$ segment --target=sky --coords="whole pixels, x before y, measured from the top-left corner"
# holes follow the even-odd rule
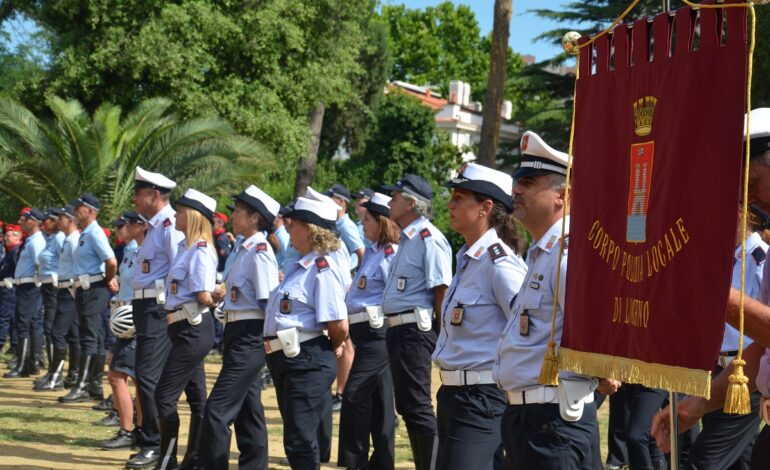
[[[535,8],[556,10],[571,0],[513,0],[513,14],[511,19],[509,44],[514,52],[534,55],[538,61],[547,59],[561,52],[561,48],[542,41],[534,42],[534,38],[544,31],[554,29],[560,26],[558,22],[540,18],[528,11]],[[451,0],[456,5],[463,4],[469,6],[475,14],[480,26],[482,34],[485,35],[492,31],[493,25],[493,18],[494,0]],[[393,5],[403,4],[410,8],[423,8],[440,4],[446,0],[383,0],[381,3]]]

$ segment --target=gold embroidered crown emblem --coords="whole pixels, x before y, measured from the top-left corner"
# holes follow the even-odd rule
[[[639,136],[645,136],[650,134],[652,130],[653,119],[657,98],[653,96],[645,96],[633,103],[633,111],[635,123],[635,133]]]

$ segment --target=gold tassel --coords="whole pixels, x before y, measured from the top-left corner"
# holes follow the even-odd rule
[[[749,392],[747,384],[748,380],[744,373],[743,368],[747,362],[741,359],[736,359],[732,361],[733,367],[733,372],[729,377],[729,383],[725,400],[724,412],[730,414],[740,414],[745,415],[750,413]]]
[[[556,386],[558,385],[558,360],[555,349],[556,343],[550,340],[547,344],[549,345],[542,364],[538,380],[540,384]]]

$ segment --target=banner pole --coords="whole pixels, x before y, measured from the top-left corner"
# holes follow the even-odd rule
[[[670,441],[671,439],[670,448],[670,470],[679,470],[679,460],[678,437],[679,433],[678,424],[678,397],[676,392],[671,391],[669,392],[670,420]]]

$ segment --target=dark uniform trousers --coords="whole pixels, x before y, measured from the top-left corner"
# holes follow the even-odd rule
[[[41,285],[41,291],[43,306],[44,318],[43,316],[44,324],[44,333],[47,341],[51,341],[52,331],[54,321],[57,309],[58,289],[51,283]]]
[[[575,422],[569,422],[561,418],[558,404],[532,404],[507,406],[502,419],[501,428],[503,444],[505,451],[508,470],[600,470],[600,459],[592,455],[595,447],[594,443],[598,438],[598,427],[595,403],[585,403],[582,418]]]
[[[434,350],[437,338],[436,332],[432,330],[426,332],[420,331],[414,323],[388,328],[386,339],[394,385],[396,411],[404,418],[408,433],[423,436],[433,436],[437,434],[437,425],[431,398],[431,357]]]
[[[765,470],[770,468],[770,425],[765,425],[756,440],[752,452],[750,470]]]
[[[702,417],[702,429],[696,440],[690,453],[691,468],[695,470],[744,470],[749,468],[754,443],[759,433],[759,427],[761,419],[758,413],[761,393],[755,392],[750,395],[751,411],[748,415],[727,414],[720,410],[709,413]]]
[[[202,468],[213,470],[228,468],[231,436],[229,426],[233,423],[239,452],[239,469],[268,469],[267,431],[264,410],[261,400],[261,387],[260,372],[266,361],[263,340],[264,321],[253,319],[226,323],[224,330],[224,351],[221,371],[207,400],[200,441],[204,443],[199,450],[199,462]]]
[[[0,350],[4,345],[6,340],[11,333],[16,307],[16,294],[14,288],[7,289],[9,288],[0,287]],[[12,337],[10,344],[16,344]]]
[[[79,323],[75,301],[68,288],[58,289],[57,296],[57,310],[54,319],[51,332],[51,336],[53,344],[56,349],[66,349],[68,344],[79,346]]]
[[[76,295],[76,306],[78,314],[80,343],[83,355],[97,355],[103,352],[104,348],[104,331],[102,323],[102,316],[104,309],[109,305],[110,294],[104,281],[92,283],[89,289],[85,290],[78,288]]]
[[[320,426],[324,425],[323,421],[331,417],[324,413],[325,406],[331,407],[331,396],[329,389],[336,376],[336,360],[329,337],[321,336],[302,343],[300,353],[292,358],[287,358],[281,350],[267,355],[267,362],[276,390],[276,395],[284,426],[284,448],[292,469],[303,470],[314,470],[320,464],[321,458],[318,439]]]
[[[629,413],[626,424],[626,444],[629,467],[635,470],[649,470],[666,468],[665,457],[657,447],[651,435],[651,425],[653,416],[660,410],[669,395],[664,390],[649,388],[639,384],[623,384],[628,402]]]
[[[179,422],[178,409],[179,398],[185,390],[192,415],[202,416],[205,410],[206,394],[205,374],[203,360],[212,347],[214,340],[214,332],[212,315],[207,312],[202,315],[201,323],[195,326],[186,321],[181,321],[168,325],[167,332],[172,345],[155,391],[157,410],[159,419],[168,422]]]
[[[40,309],[42,298],[40,288],[31,283],[26,283],[16,287],[16,298],[17,296],[16,308],[15,327],[19,338],[29,338],[35,336],[36,323],[40,314]]]
[[[137,437],[137,444],[143,448],[159,446],[159,436],[157,424],[157,407],[155,399],[155,391],[164,365],[171,349],[171,343],[167,333],[168,323],[165,310],[162,305],[157,304],[156,299],[134,299],[132,303],[137,342],[136,355],[136,377],[138,381],[137,385],[142,411],[142,422],[141,431]]]
[[[338,466],[374,470],[386,470],[394,468],[394,452],[395,416],[393,390],[393,383],[385,339],[387,326],[377,329],[371,328],[368,322],[350,325],[350,336],[355,348],[355,356],[343,394],[343,401],[340,416]],[[374,450],[369,459],[370,435]]]
[[[437,418],[439,442],[437,468],[441,470],[503,470],[505,466],[500,428],[502,417],[507,405],[504,393],[493,384],[467,386],[440,386],[437,395]]]

